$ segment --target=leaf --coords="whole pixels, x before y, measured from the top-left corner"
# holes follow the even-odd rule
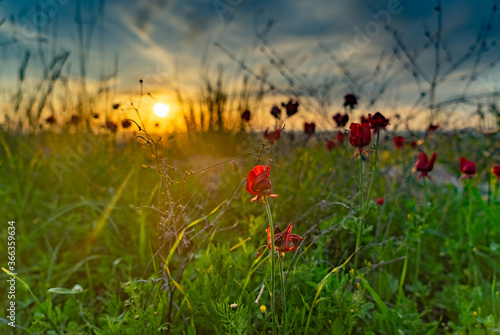
[[[360,274],[359,277],[363,283],[365,288],[367,289],[381,310],[384,315],[389,319],[393,326],[395,331],[396,334],[397,332],[397,328],[395,320],[393,315],[391,311],[387,306],[381,299],[380,297],[373,289],[366,280]]]

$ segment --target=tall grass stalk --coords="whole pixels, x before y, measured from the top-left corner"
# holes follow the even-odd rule
[[[364,216],[363,188],[364,184],[364,171],[363,156],[361,152],[360,155],[360,159],[359,157],[360,167],[360,178],[359,185],[360,197],[359,208],[360,206],[359,213],[360,213],[357,230],[356,243],[356,250],[358,250],[360,245],[362,233]],[[356,253],[354,263],[357,268],[358,265],[358,253]]]

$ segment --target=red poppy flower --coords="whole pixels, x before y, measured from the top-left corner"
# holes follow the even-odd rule
[[[494,165],[491,169],[491,171],[495,176],[497,180],[498,181],[500,177],[500,165]]]
[[[290,117],[298,112],[298,108],[299,104],[296,100],[296,102],[293,102],[290,98],[290,101],[285,105],[286,104],[282,103],[282,106],[285,107],[286,111],[288,117]]]
[[[344,132],[340,131],[339,131],[336,136],[337,141],[339,142],[343,142],[345,137],[344,134]]]
[[[417,142],[414,140],[413,139],[410,143],[410,146],[414,148],[415,147],[417,147]]]
[[[405,140],[404,137],[400,136],[398,136],[393,139],[394,146],[399,149],[400,147],[401,149],[404,145]]]
[[[353,94],[348,94],[344,96],[344,107],[350,106],[350,109],[354,109],[357,104],[357,97]]]
[[[315,124],[314,122],[310,123],[305,122],[304,125],[304,133],[308,136],[312,136],[314,134],[316,125]]]
[[[122,126],[124,129],[129,128],[132,124],[130,120],[126,119],[121,122]]]
[[[372,116],[370,113],[368,117],[370,125],[372,129],[381,129],[379,128],[385,129],[386,126],[389,125],[389,119],[386,119],[379,111]]]
[[[428,177],[431,181],[432,179],[428,173],[428,172],[432,171],[433,167],[436,157],[436,153],[433,153],[430,160],[428,158],[426,154],[422,152],[421,152],[418,157],[417,161],[413,169],[413,172],[417,171],[421,172],[417,179],[418,180],[419,180],[423,177]]]
[[[365,117],[363,114],[360,119],[360,123],[362,124],[367,123],[365,124],[370,124],[370,119],[369,121],[370,113],[368,117]]]
[[[70,123],[76,125],[80,123],[81,119],[81,117],[79,115],[75,114],[71,116],[71,118]]]
[[[246,190],[251,194],[256,196],[249,202],[258,201],[265,196],[276,197],[279,195],[272,195],[270,189],[272,184],[269,178],[270,174],[271,166],[256,165],[248,174],[247,177],[247,181]]]
[[[296,250],[299,244],[304,238],[296,234],[291,234],[292,227],[294,226],[290,223],[287,227],[285,231],[281,231],[276,225],[274,231],[274,247],[276,251],[283,252],[292,252]],[[267,234],[267,245],[263,245],[258,251],[256,257],[260,256],[263,248],[268,247],[271,251],[271,238],[270,227],[268,226],[266,230]],[[290,245],[291,242],[294,245]]]
[[[366,150],[362,150],[362,148],[370,144],[371,140],[371,133],[369,124],[365,123],[351,123],[350,127],[350,131],[349,138],[351,145],[357,147],[356,151],[351,158],[352,158],[359,154],[367,154]]]
[[[460,178],[461,180],[467,178],[473,178],[476,172],[476,166],[474,162],[472,161],[468,161],[465,157],[461,157],[459,161],[459,163],[460,169],[463,174],[464,175]]]
[[[251,114],[249,110],[245,110],[241,115],[241,119],[247,122],[249,122],[251,117]]]
[[[50,116],[47,118],[46,118],[45,122],[48,124],[52,125],[56,123],[57,122],[55,117],[52,115]]]
[[[348,123],[349,117],[347,114],[342,114],[338,113],[332,117],[335,122],[336,122],[338,128],[343,127]]]
[[[432,132],[437,130],[439,128],[439,124],[430,124],[428,130],[428,132]]]
[[[268,130],[267,128],[265,132],[264,132],[263,136],[266,140],[272,144],[274,144],[275,141],[279,139],[281,134],[281,130],[279,129],[274,130],[271,134]]]
[[[281,109],[277,106],[273,106],[273,107],[270,112],[273,117],[277,119],[280,119],[281,115]]]
[[[336,145],[334,141],[333,140],[329,140],[325,142],[325,146],[327,151],[330,151],[334,149]]]
[[[376,204],[381,206],[384,205],[384,201],[385,201],[384,197],[379,197],[374,199]]]
[[[117,124],[111,121],[107,120],[105,126],[108,129],[115,133],[116,132],[118,127],[117,128]]]

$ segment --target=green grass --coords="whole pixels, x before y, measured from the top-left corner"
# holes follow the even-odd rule
[[[159,148],[157,161],[151,146],[142,146],[132,140],[116,144],[114,136],[44,132],[36,136],[0,134],[0,211],[5,227],[9,220],[16,220],[16,269],[18,280],[16,295],[16,328],[8,327],[2,313],[0,332],[63,334],[268,334],[272,328],[270,287],[271,261],[268,250],[256,260],[256,252],[266,241],[267,216],[264,204],[248,203],[252,197],[241,182],[256,162],[262,140],[252,135],[211,133],[178,135]],[[393,149],[391,136],[387,140],[382,133],[376,170],[365,160],[363,219],[360,223],[359,158],[350,159],[354,150],[347,142],[327,153],[320,137],[306,140],[300,136],[292,143],[285,134],[276,145],[263,148],[259,164],[271,164],[272,191],[280,197],[269,200],[275,224],[284,229],[290,221],[294,224],[293,232],[305,238],[298,252],[285,255],[286,296],[276,284],[276,331],[282,334],[284,317],[288,334],[368,334],[492,334],[500,332],[500,224],[498,185],[488,171],[495,162],[485,154],[498,143],[498,135],[488,137],[477,134],[435,134],[418,148]],[[411,170],[419,151],[439,154],[424,198],[424,185]],[[477,162],[478,174],[470,183],[454,184],[446,181],[448,177],[459,178],[458,160],[461,155]],[[1,233],[0,251],[7,256],[7,227]],[[362,224],[359,250],[355,252],[358,227]],[[385,196],[384,206],[375,205],[373,198]],[[375,170],[369,199],[365,199],[372,174]],[[168,179],[161,179],[156,167],[161,166]],[[1,307],[6,311],[8,300],[3,297]],[[275,270],[276,281],[280,282],[280,271]],[[359,264],[349,259],[355,253]],[[260,310],[261,305],[268,307],[264,314]],[[233,157],[238,158],[209,168]]]

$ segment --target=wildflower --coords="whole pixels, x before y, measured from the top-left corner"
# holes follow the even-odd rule
[[[50,116],[47,118],[46,118],[45,122],[50,125],[52,125],[56,123],[57,122],[55,117],[52,115]]]
[[[467,159],[463,157],[461,157],[459,161],[459,163],[460,169],[463,174],[463,176],[459,179],[461,180],[467,178],[473,178],[476,172],[476,166],[474,162],[472,161],[467,161]]]
[[[351,123],[350,128],[351,131],[349,135],[350,144],[357,148],[355,152],[351,158],[352,158],[359,154],[366,154],[366,150],[361,149],[371,143],[371,133],[369,124],[365,123]]]
[[[305,122],[304,125],[304,133],[308,136],[312,136],[314,134],[316,125],[315,124],[314,122],[309,123]]]
[[[334,149],[336,145],[334,141],[333,140],[329,140],[325,142],[325,146],[327,151],[330,151]]]
[[[286,252],[292,252],[296,250],[298,246],[299,242],[303,240],[303,237],[295,234],[290,234],[293,226],[290,222],[285,231],[281,231],[276,225],[274,231],[274,246],[275,250],[283,253]],[[260,256],[263,248],[268,247],[271,251],[271,240],[270,227],[268,226],[266,230],[268,236],[267,239],[267,245],[263,245],[259,250],[256,257]],[[291,242],[294,245],[290,245]]]
[[[251,117],[251,114],[249,110],[245,110],[241,115],[241,119],[246,122],[249,122]]]
[[[413,148],[417,147],[418,144],[417,143],[415,140],[413,140],[410,142],[410,146]]]
[[[277,106],[273,106],[273,107],[270,112],[273,117],[277,119],[280,119],[281,115],[281,109]]]
[[[286,111],[288,117],[290,117],[297,113],[299,104],[296,100],[296,102],[291,101],[293,100],[291,98],[290,100],[286,105],[283,103],[282,102],[282,106],[285,107]]]
[[[338,113],[332,117],[335,122],[336,122],[338,128],[343,127],[348,123],[349,117],[347,114],[342,114]]]
[[[495,176],[497,180],[497,182],[500,178],[500,165],[494,165],[491,169],[491,171]]]
[[[394,146],[399,149],[400,147],[401,149],[404,145],[405,140],[404,137],[400,136],[398,136],[393,139]]]
[[[423,177],[428,177],[431,181],[432,179],[428,173],[428,172],[432,171],[433,167],[436,157],[436,153],[433,153],[430,160],[428,158],[426,154],[422,152],[422,153],[419,154],[417,161],[413,169],[413,172],[417,171],[421,172],[417,179],[418,180],[419,180]]]
[[[381,206],[384,205],[384,201],[385,201],[384,197],[379,197],[374,199],[376,204]]]
[[[121,122],[122,126],[124,129],[129,128],[132,124],[130,120],[126,119]]]
[[[256,196],[249,202],[258,201],[265,196],[276,197],[279,195],[272,195],[270,189],[272,184],[269,178],[270,174],[271,166],[256,165],[248,174],[247,177],[247,184],[246,188],[249,193]]]
[[[109,120],[107,120],[105,126],[108,129],[115,133],[116,133],[117,129],[117,127],[116,123],[113,122]]]
[[[430,124],[428,130],[428,132],[432,132],[437,130],[439,128],[439,124]]]
[[[353,94],[348,94],[344,96],[344,107],[350,106],[350,109],[354,109],[357,104],[357,97]]]
[[[260,312],[263,314],[265,314],[267,309],[266,310],[266,306],[265,305],[261,305],[260,308]]]
[[[272,144],[274,144],[275,141],[279,139],[281,134],[281,130],[279,129],[274,130],[271,134],[268,130],[267,128],[265,132],[264,132],[263,136],[266,140]]]
[[[239,306],[235,303],[234,303],[230,305],[230,308],[235,309]]]
[[[389,119],[387,119],[379,112],[375,113],[376,114],[372,116],[370,113],[368,116],[368,120],[372,129],[385,129],[386,126],[389,125]]]
[[[74,114],[71,116],[70,123],[76,125],[80,123],[81,119],[80,115]]]

